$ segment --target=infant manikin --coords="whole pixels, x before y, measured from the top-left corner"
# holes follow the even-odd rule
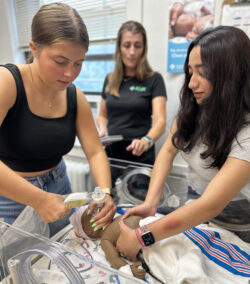
[[[119,236],[120,232],[119,220],[121,219],[121,216],[116,217],[110,225],[104,230],[100,230],[94,231],[90,222],[93,217],[92,215],[87,215],[88,210],[88,206],[81,206],[70,218],[70,222],[73,226],[75,231],[76,236],[85,239],[100,239],[101,245],[107,259],[113,268],[117,269],[128,264],[116,249],[116,242]],[[139,261],[130,265],[131,270],[134,276],[141,279],[145,278],[146,271],[141,267],[141,263]],[[133,229],[137,228],[142,217],[134,216],[130,216],[124,220],[126,225]]]

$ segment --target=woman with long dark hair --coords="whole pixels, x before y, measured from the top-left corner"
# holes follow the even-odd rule
[[[249,201],[250,191],[250,79],[250,41],[247,35],[238,28],[226,26],[221,26],[203,31],[189,46],[184,67],[185,75],[185,81],[180,96],[180,106],[178,114],[171,131],[156,160],[153,171],[147,196],[143,204],[127,211],[124,218],[131,214],[145,217],[155,215],[164,184],[170,172],[174,158],[179,150],[188,164],[189,176],[189,186],[199,197],[193,201],[181,207],[169,214],[143,228],[137,228],[136,232],[130,229],[121,221],[120,225],[121,233],[117,243],[118,250],[130,259],[135,260],[138,250],[145,245],[150,245],[155,242],[183,232],[216,216],[234,199],[244,197]]]

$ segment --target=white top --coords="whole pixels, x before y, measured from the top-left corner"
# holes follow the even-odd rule
[[[204,160],[200,158],[200,154],[205,150],[207,146],[200,142],[194,147],[190,153],[181,152],[182,157],[184,158],[188,165],[188,180],[189,184],[197,193],[202,194],[208,184],[218,172],[218,168],[206,168],[206,166],[210,164],[212,158],[208,158]],[[231,150],[228,156],[243,160],[250,162],[250,124],[242,129],[237,136],[240,146],[237,142],[235,138],[233,142]],[[250,181],[233,200],[241,199],[246,197],[250,202]]]

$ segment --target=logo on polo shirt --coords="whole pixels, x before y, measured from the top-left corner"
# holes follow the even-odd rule
[[[147,88],[148,87],[142,86],[132,86],[128,89],[131,91],[140,92],[145,92]]]

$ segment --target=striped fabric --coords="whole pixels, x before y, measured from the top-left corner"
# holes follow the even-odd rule
[[[183,233],[193,242],[193,243],[197,245],[206,256],[212,261],[235,275],[239,275],[243,277],[250,277],[250,255],[242,250],[236,245],[232,244],[222,241],[218,232],[215,232],[194,227],[196,228],[194,228]]]

